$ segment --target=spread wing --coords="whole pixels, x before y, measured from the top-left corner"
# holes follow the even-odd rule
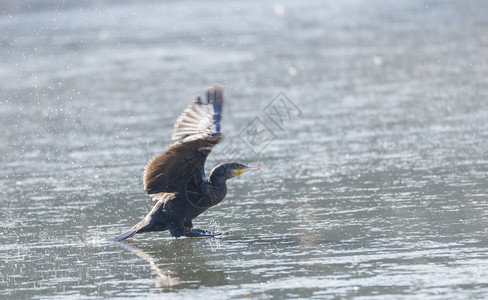
[[[151,160],[146,167],[144,177],[144,187],[148,194],[155,196],[154,194],[180,192],[184,191],[189,181],[193,187],[197,188],[206,180],[204,170],[205,160],[212,149],[221,139],[220,125],[223,97],[223,88],[220,84],[215,84],[207,90],[207,101],[203,102],[199,95],[194,102],[188,106],[178,118],[174,125],[174,131],[172,138],[175,142],[167,147],[166,151],[158,155]]]

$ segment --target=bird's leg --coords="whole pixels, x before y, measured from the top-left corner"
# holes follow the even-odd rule
[[[196,229],[197,228],[192,228],[188,230],[185,230],[183,233],[184,236],[191,237],[205,237],[205,236],[209,237],[218,236],[224,234],[221,232],[214,232],[206,230]]]
[[[208,236],[206,237],[218,236],[223,234],[225,233],[219,232],[214,232],[206,230],[199,229],[193,228],[193,226],[191,220],[184,222],[184,230],[182,235],[189,237],[203,237]]]

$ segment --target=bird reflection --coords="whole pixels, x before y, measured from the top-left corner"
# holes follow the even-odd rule
[[[159,267],[157,263],[155,258],[146,252],[134,246],[124,242],[125,243],[119,243],[119,245],[126,249],[130,251],[138,257],[146,261],[149,265],[151,269],[155,272],[157,276],[155,279],[155,286],[159,288],[169,288],[178,285],[182,281],[178,277],[174,277],[169,274],[169,270],[165,270]]]
[[[208,240],[178,239],[171,239],[168,243],[154,244],[139,247],[132,243],[124,242],[116,243],[128,250],[139,258],[145,260],[156,275],[155,282],[156,287],[164,289],[177,288],[186,288],[190,286],[218,286],[227,283],[228,280],[224,271],[215,269],[207,264],[208,251],[214,252],[220,248],[220,237]],[[194,252],[194,244],[202,242],[206,245],[199,244],[197,249],[205,248],[200,255]]]

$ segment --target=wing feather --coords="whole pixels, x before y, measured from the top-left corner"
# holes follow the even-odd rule
[[[177,119],[174,126],[174,132],[171,138],[174,140],[178,140],[183,139],[190,135],[215,133],[217,131],[217,127],[214,121],[214,116],[215,112],[213,103],[209,101],[204,104],[198,96],[194,103],[190,104]]]
[[[205,179],[203,169],[205,160],[213,147],[221,140],[220,123],[222,107],[222,97],[223,87],[217,84],[213,84],[215,85],[207,90],[207,100],[204,104],[199,96],[193,103],[189,105],[177,119],[174,126],[174,132],[171,138],[177,141],[167,147],[166,151],[154,157],[147,165],[144,174],[144,189],[152,196],[156,199],[160,198],[160,193],[171,193],[184,191],[187,184],[192,178],[198,185]]]

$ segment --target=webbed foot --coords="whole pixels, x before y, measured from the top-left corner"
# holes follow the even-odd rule
[[[196,229],[197,228],[193,228],[183,232],[183,235],[189,237],[213,237],[221,235],[231,233],[229,232],[214,232],[206,230]]]

